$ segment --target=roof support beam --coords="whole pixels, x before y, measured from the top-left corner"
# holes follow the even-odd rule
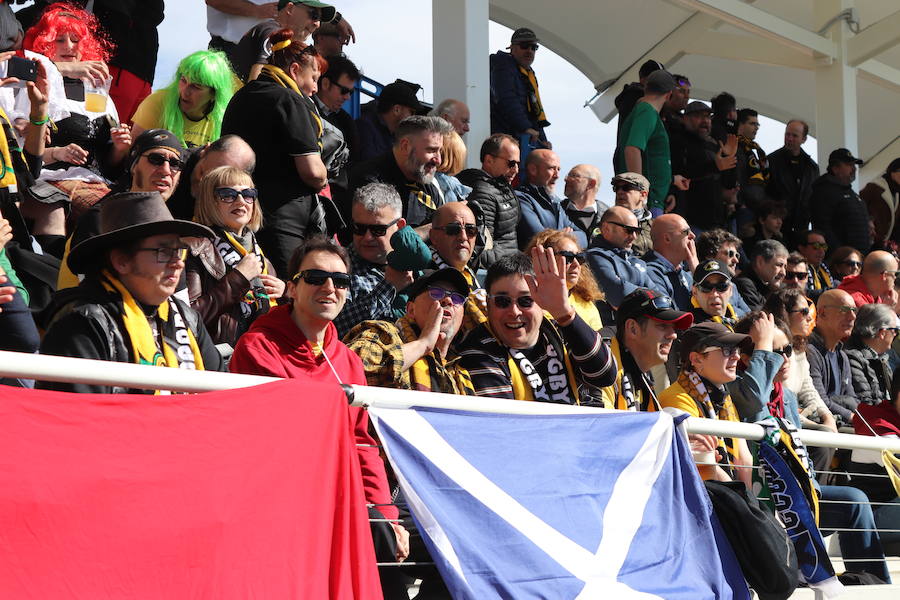
[[[860,66],[865,62],[877,56],[900,42],[900,9],[863,30],[853,37],[847,40],[847,63],[851,66]]]

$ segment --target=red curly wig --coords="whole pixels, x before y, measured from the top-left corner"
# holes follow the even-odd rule
[[[114,51],[114,46],[103,31],[96,17],[80,8],[64,2],[59,2],[48,6],[37,23],[26,31],[23,46],[27,49],[44,55],[54,61],[56,52],[55,41],[61,34],[69,33],[78,38],[81,60],[108,62]]]

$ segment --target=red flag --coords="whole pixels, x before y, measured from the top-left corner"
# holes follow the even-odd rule
[[[71,394],[0,387],[0,598],[55,600],[66,598],[114,599],[381,599],[381,594],[347,400],[338,386],[287,380],[255,387],[193,395],[160,396]]]

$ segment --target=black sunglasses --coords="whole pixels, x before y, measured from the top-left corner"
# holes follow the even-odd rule
[[[508,168],[517,167],[520,165],[520,162],[515,160],[509,159],[505,159],[505,158],[495,154],[491,154],[489,155],[502,160],[506,160]]]
[[[474,224],[462,224],[458,223],[450,223],[442,227],[431,227],[435,230],[442,231],[447,235],[452,237],[457,236],[464,230],[467,237],[475,237],[477,233],[477,226]]]
[[[808,307],[804,307],[806,308],[789,310],[789,314],[799,313],[800,314],[804,316],[808,316],[810,313],[810,308]]]
[[[565,262],[567,265],[577,260],[578,264],[584,264],[586,258],[584,253],[582,252],[577,253],[569,251],[557,251],[556,254],[565,258]]]
[[[805,272],[791,272],[789,271],[785,273],[785,280],[804,280],[808,277],[808,273],[804,271]]]
[[[629,226],[618,222],[610,221],[606,221],[611,224],[618,226],[622,228],[627,232],[631,234],[637,235],[642,232],[642,228],[638,226]]]
[[[333,80],[329,77],[328,79],[332,84],[340,89],[340,94],[346,96],[352,94],[354,89],[353,87],[346,87]]]
[[[845,260],[846,261],[842,261],[838,264],[842,264],[851,267],[857,268],[861,268],[863,264],[863,263],[859,261]]]
[[[159,167],[168,162],[172,172],[179,172],[184,169],[185,163],[178,158],[169,156],[159,153],[151,153],[143,155],[151,165]]]
[[[640,191],[639,187],[632,184],[614,184],[613,187],[614,191],[618,191],[621,190],[626,192],[635,191]]]
[[[529,50],[536,51],[540,48],[538,44],[530,43],[519,43],[518,46],[523,50]]]
[[[489,297],[498,309],[508,309],[512,304],[514,300],[520,309],[530,309],[534,304],[535,302],[532,296],[521,296],[513,300],[509,295],[493,295]]]
[[[160,264],[167,264],[177,258],[179,260],[185,260],[188,252],[188,248],[183,246],[178,247],[170,247],[138,248],[137,251],[156,252],[156,262]]]
[[[734,258],[738,256],[739,255],[738,251],[737,251],[733,249],[730,249],[724,252],[728,258]]]
[[[325,284],[326,280],[331,279],[336,289],[347,289],[350,285],[350,277],[347,273],[337,272],[332,272],[315,269],[309,269],[297,273],[292,279],[295,283],[302,278],[307,284],[315,286],[321,286]]]
[[[457,292],[448,290],[437,286],[429,286],[427,290],[431,299],[439,302],[446,297],[449,297],[453,305],[460,305],[466,302],[466,296]]]
[[[779,349],[773,349],[773,353],[779,354],[786,358],[792,357],[793,351],[793,346],[789,344]]]
[[[715,290],[721,293],[723,293],[729,290],[731,286],[730,282],[723,281],[715,284],[706,282],[702,282],[697,285],[698,289],[704,293],[710,293]]]
[[[368,230],[375,237],[382,237],[386,235],[387,229],[397,223],[401,219],[398,218],[385,225],[375,224],[366,224],[356,223],[352,224],[352,234],[359,236],[364,236]]]
[[[242,190],[238,190],[230,187],[220,187],[215,189],[215,194],[218,199],[223,202],[229,204],[234,203],[240,196],[247,204],[253,204],[258,197],[258,190],[255,188],[247,188]]]

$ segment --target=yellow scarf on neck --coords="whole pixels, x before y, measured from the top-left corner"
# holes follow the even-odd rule
[[[527,95],[527,109],[530,115],[534,117],[541,126],[545,126],[547,119],[542,104],[540,96],[538,83],[534,72],[531,68],[527,68],[520,65],[519,70],[525,77],[531,89],[532,94]]]
[[[2,174],[0,174],[0,188],[8,189],[12,192],[17,192],[17,181],[13,167],[11,153],[7,137],[4,131],[0,138],[0,167],[2,170]],[[4,110],[0,107],[0,124],[8,126],[10,131],[12,131],[12,126],[8,117]],[[20,148],[15,148],[15,150],[21,152]]]
[[[273,65],[267,64],[262,67],[261,72],[266,74],[283,87],[290,89],[297,93],[307,101],[311,102],[298,87],[296,82],[282,69]],[[312,107],[310,107],[310,113],[317,127],[317,136],[320,152],[322,149],[322,138],[324,131],[322,119]]]
[[[104,269],[101,282],[106,291],[118,294],[122,298],[123,312],[122,317],[131,346],[135,363],[140,364],[200,370],[204,369],[202,357],[194,335],[186,324],[179,310],[171,298],[159,305],[156,312],[163,326],[163,333],[172,332],[171,336],[162,335],[162,353],[156,342],[148,318],[137,302],[121,282],[108,271]],[[181,347],[173,348],[166,341],[167,336],[179,343]]]

